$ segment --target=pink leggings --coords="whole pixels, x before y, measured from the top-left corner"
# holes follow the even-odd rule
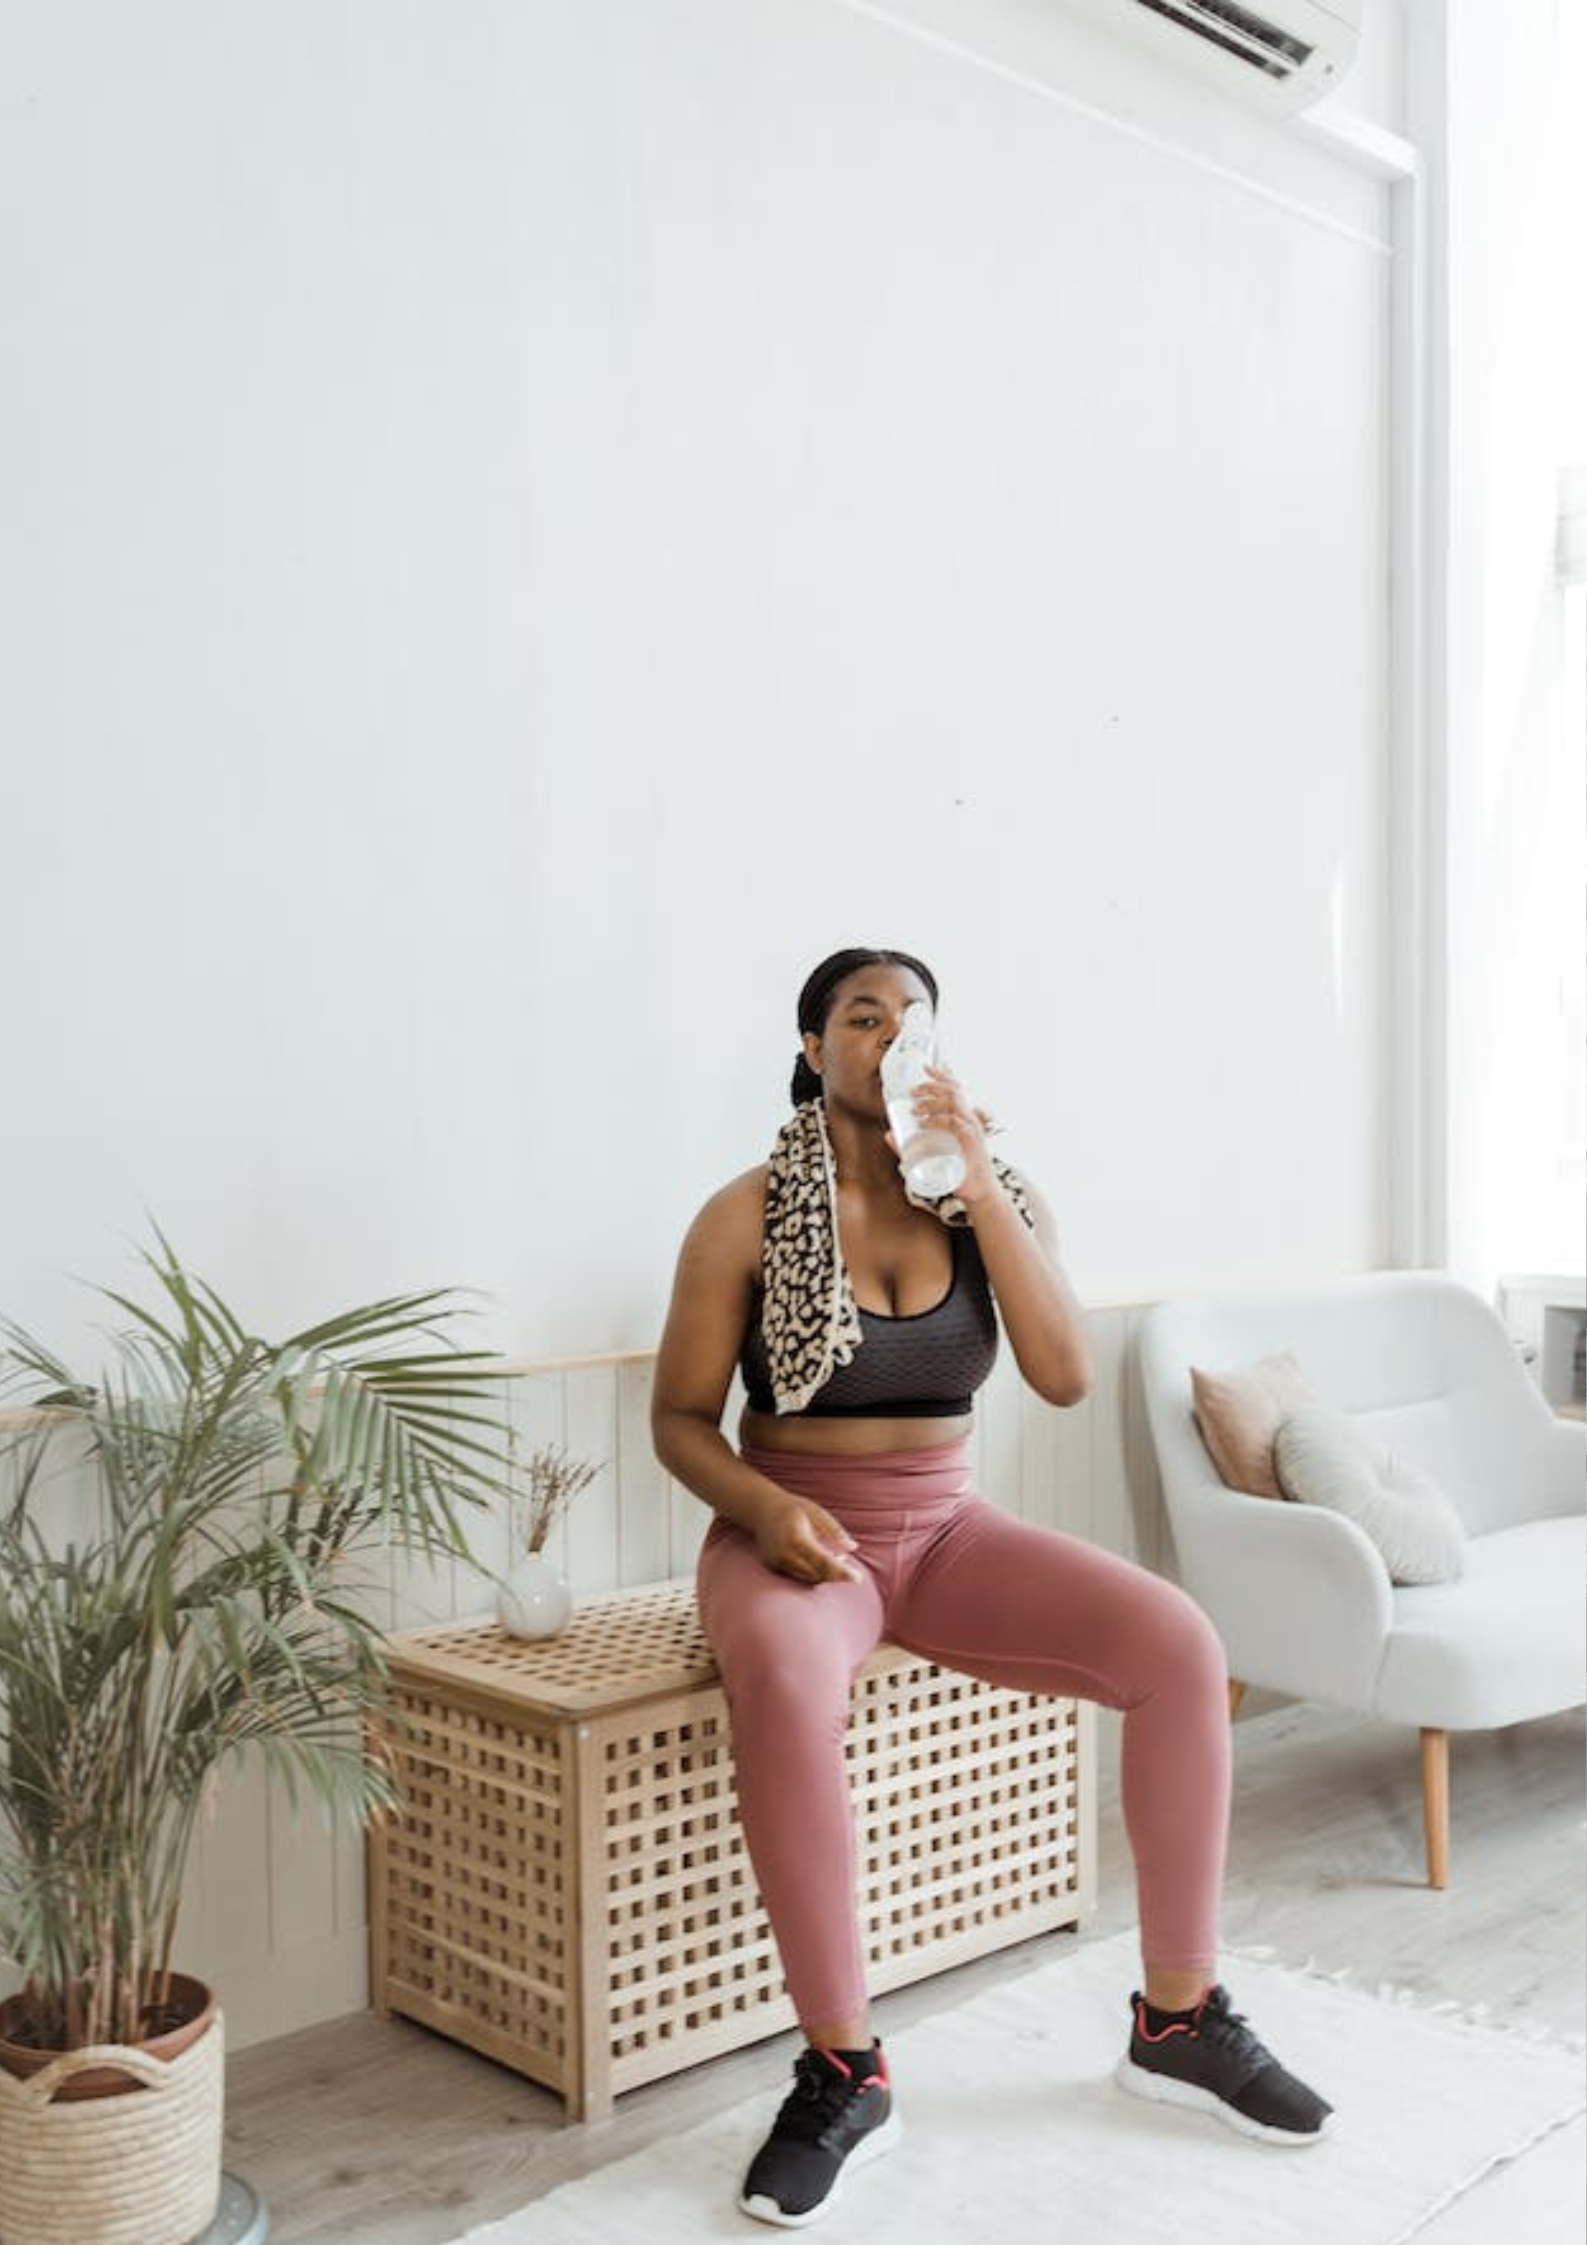
[[[1122,1806],[1136,1867],[1143,1956],[1152,1967],[1214,1974],[1230,1780],[1230,1739],[1223,1648],[1200,1608],[1169,1582],[1082,1540],[1019,1522],[969,1489],[966,1441],[860,1458],[745,1451],[746,1461],[782,1487],[824,1505],[856,1540],[863,1580],[805,1585],[766,1567],[751,1536],[719,1517],[709,1530],[699,1562],[699,1610],[730,1701],[741,1821],[794,2004],[805,2026],[857,2020],[867,2008],[855,1899],[854,1838],[843,1747],[853,1675],[882,1638],[944,1666],[1017,1690],[1079,1696],[1123,1710]]]

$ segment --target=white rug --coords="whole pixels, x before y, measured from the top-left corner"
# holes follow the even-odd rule
[[[1129,2097],[1113,2084],[1138,1959],[1134,1935],[1058,1947],[1057,1960],[902,2032],[887,2045],[906,2139],[897,2151],[854,2176],[820,2227],[822,2237],[883,2245],[1159,2245],[1202,2237],[1233,2245],[1515,2245],[1580,2245],[1583,2232],[1583,2056],[1246,1956],[1225,1967],[1235,2002],[1280,2058],[1334,2101],[1337,2117],[1327,2140],[1308,2149],[1265,2148],[1207,2119]],[[733,2206],[742,2170],[789,2084],[787,2043],[768,2050],[766,2092],[471,2233],[460,2245],[685,2245],[773,2236]]]

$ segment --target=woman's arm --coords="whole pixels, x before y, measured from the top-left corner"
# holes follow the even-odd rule
[[[721,1417],[758,1285],[766,1174],[761,1169],[736,1180],[709,1201],[691,1226],[680,1253],[672,1299],[657,1359],[652,1407],[654,1449],[665,1468],[704,1502],[753,1537],[767,1566],[805,1582],[853,1579],[857,1569],[843,1556],[854,1544],[839,1522],[813,1501],[795,1496],[743,1462],[721,1433]]]
[[[1026,1182],[1035,1226],[1028,1225],[999,1184],[989,1155],[985,1128],[950,1071],[933,1068],[930,1082],[917,1093],[916,1108],[921,1120],[953,1129],[966,1159],[966,1178],[957,1191],[966,1208],[1009,1341],[1024,1379],[1046,1401],[1064,1407],[1078,1402],[1090,1391],[1093,1357],[1083,1313],[1060,1263],[1053,1218],[1043,1198]]]
[[[1023,1377],[1042,1399],[1059,1406],[1074,1405],[1090,1391],[1093,1359],[1082,1310],[1071,1289],[1058,1256],[1055,1232],[1050,1210],[1026,1180],[1035,1224],[1029,1227],[1001,1187],[969,1207],[972,1226],[1005,1329]]]

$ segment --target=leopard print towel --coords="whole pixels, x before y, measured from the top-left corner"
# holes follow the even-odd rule
[[[777,1414],[801,1411],[839,1365],[848,1364],[864,1340],[858,1310],[838,1242],[835,1165],[822,1102],[816,1098],[800,1104],[779,1133],[769,1161],[762,1260],[762,1335]],[[993,1171],[1027,1224],[1034,1223],[1028,1193],[1018,1171],[994,1158]],[[952,1195],[935,1202],[910,1195],[911,1200],[949,1225],[966,1225],[970,1218],[964,1204]]]

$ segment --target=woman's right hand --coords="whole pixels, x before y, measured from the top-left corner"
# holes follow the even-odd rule
[[[857,1581],[863,1579],[858,1564],[845,1555],[855,1550],[854,1539],[830,1513],[813,1501],[783,1491],[778,1502],[767,1508],[754,1535],[762,1559],[770,1569],[811,1585],[826,1581]]]

